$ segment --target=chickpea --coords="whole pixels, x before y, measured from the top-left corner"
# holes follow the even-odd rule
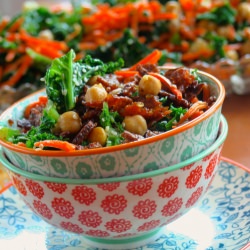
[[[39,33],[39,37],[46,40],[54,40],[54,36],[52,32],[50,30],[46,29],[47,30],[43,30]]]
[[[103,84],[94,84],[93,86],[89,88],[86,92],[85,97],[86,102],[92,103],[95,102],[102,102],[106,99],[107,95],[107,93],[105,89],[102,85]]]
[[[82,125],[81,120],[79,116],[76,112],[72,111],[68,111],[62,114],[61,114],[57,122],[56,126],[56,130],[60,130],[61,132],[65,132],[76,133],[81,129]]]
[[[243,2],[239,4],[238,7],[238,11],[237,11],[238,13],[237,14],[240,20],[248,20],[249,22],[250,18],[250,3],[248,2]]]
[[[210,47],[208,42],[201,38],[197,38],[192,44],[189,50],[191,52],[203,51],[210,50]]]
[[[150,75],[144,75],[141,79],[139,83],[139,93],[142,95],[158,95],[161,89],[161,81],[158,79]]]
[[[103,146],[105,146],[107,138],[107,135],[105,131],[102,127],[95,127],[91,132],[88,137],[88,141],[91,142],[98,142]]]
[[[234,61],[237,61],[239,58],[238,54],[236,50],[228,50],[230,51],[226,51],[226,56],[229,60],[230,59]]]
[[[132,133],[138,134],[143,136],[146,133],[147,129],[147,123],[144,117],[140,115],[135,115],[133,116],[126,116],[123,121],[123,125],[126,130]]]

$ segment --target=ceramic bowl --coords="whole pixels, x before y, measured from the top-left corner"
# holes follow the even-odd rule
[[[199,153],[211,145],[214,141],[218,133],[221,109],[225,96],[225,91],[223,85],[219,80],[208,74],[203,72],[199,72],[199,76],[210,85],[211,93],[217,97],[216,102],[204,113],[191,121],[184,124],[164,133],[142,140],[116,146],[100,148],[96,149],[80,150],[73,152],[53,151],[43,150],[39,151],[19,146],[0,140],[2,146],[5,153],[14,165],[31,172],[54,177],[64,177],[80,179],[89,179],[124,176],[136,174],[158,169],[164,168],[183,161]],[[22,118],[24,109],[28,104],[37,100],[39,96],[45,95],[45,91],[43,90],[30,95],[17,102],[9,108],[0,116],[1,125],[8,125],[10,119],[15,121],[18,118]]]
[[[221,115],[220,131],[216,140],[210,147],[193,157],[178,164],[162,169],[155,170],[145,173],[114,178],[91,179],[87,180],[64,178],[49,177],[31,173],[11,164],[1,149],[0,156],[0,161],[7,170],[13,183],[19,192],[20,196],[31,209],[35,213],[50,224],[55,226],[84,236],[89,245],[108,249],[138,246],[147,242],[158,236],[158,232],[166,225],[184,214],[205,194],[215,175],[223,144],[227,136],[228,128],[225,118]]]

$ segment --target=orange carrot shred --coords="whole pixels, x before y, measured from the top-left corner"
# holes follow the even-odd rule
[[[68,152],[74,151],[76,150],[76,146],[75,145],[71,143],[66,141],[54,140],[42,140],[44,141],[35,142],[34,145],[37,148],[43,149],[44,147],[48,147],[57,149],[62,150]]]
[[[158,62],[161,57],[162,53],[160,50],[156,49],[155,50],[138,62],[129,68],[129,70],[134,70],[136,69],[138,65],[143,64],[141,65],[146,64],[150,63],[153,64],[154,64]]]

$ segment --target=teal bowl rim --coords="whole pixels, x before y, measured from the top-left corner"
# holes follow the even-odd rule
[[[227,136],[228,132],[228,124],[226,118],[221,114],[220,125],[220,131],[219,135],[214,143],[209,147],[200,153],[188,159],[177,164],[160,169],[143,173],[132,175],[126,176],[105,178],[99,179],[79,179],[65,178],[44,176],[26,171],[19,168],[10,163],[4,154],[1,145],[0,148],[0,161],[4,167],[10,171],[30,179],[40,181],[60,183],[69,184],[75,184],[77,185],[82,184],[86,184],[90,185],[108,183],[120,182],[124,182],[157,176],[163,174],[174,171],[193,163],[202,159],[208,155],[213,152],[223,144]]]

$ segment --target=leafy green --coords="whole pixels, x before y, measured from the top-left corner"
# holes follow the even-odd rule
[[[53,60],[51,67],[47,71],[45,77],[45,85],[48,98],[50,100],[53,102],[55,107],[59,114],[73,109],[75,106],[77,98],[86,82],[94,75],[103,75],[107,73],[112,73],[116,70],[122,68],[124,63],[122,59],[120,59],[116,62],[104,63],[101,60],[92,58],[90,55],[86,55],[84,59],[81,61],[74,62],[75,54],[73,50],[70,50],[67,54],[59,58]]]
[[[202,81],[202,80],[198,73],[198,69],[190,69],[191,76],[192,74],[195,78],[195,80],[197,80],[200,84]]]
[[[121,134],[124,130],[122,125],[122,121],[120,116],[118,112],[112,112],[110,111],[107,103],[105,101],[103,104],[103,108],[102,112],[100,116],[100,123],[102,127],[106,130],[107,134],[107,141],[106,146],[111,146],[118,145],[122,142],[123,138],[122,138]]]
[[[215,34],[211,32],[207,32],[204,37],[209,43],[212,48],[215,52],[213,57],[210,60],[213,62],[217,61],[218,59],[226,57],[225,56],[225,54],[224,45],[228,43],[227,42],[226,38],[216,35]]]
[[[172,105],[170,105],[171,115],[170,113],[171,118],[169,119],[164,118],[164,119],[156,124],[156,129],[160,131],[166,131],[171,130],[174,124],[174,123],[178,122],[181,116],[187,112],[187,110],[181,107],[175,107]]]
[[[224,5],[213,9],[209,12],[204,13],[197,16],[197,20],[209,20],[219,25],[223,25],[234,24],[235,20],[236,12],[237,11],[233,9],[229,3],[227,3]]]
[[[73,13],[68,13],[64,11],[60,12],[52,12],[47,7],[39,6],[36,8],[29,9],[23,12],[23,16],[24,20],[22,28],[26,31],[33,36],[38,36],[41,30],[50,30],[53,35],[55,40],[65,40],[68,34],[72,33],[76,24],[81,27],[81,31],[78,36],[74,38],[74,41],[81,41],[80,40],[82,36],[83,28],[81,20],[82,14],[81,16],[80,7],[76,7],[76,5],[73,5]],[[74,47],[72,46],[73,44],[69,44],[71,48],[77,49],[76,42],[74,42]]]
[[[56,139],[64,140],[63,139],[63,138],[53,135],[51,131],[53,127],[54,128],[56,121],[55,119],[51,118],[45,110],[41,119],[41,122],[40,126],[34,127],[33,127],[25,134],[15,134],[11,137],[7,138],[8,140],[9,141],[15,144],[21,142],[25,143],[28,148],[33,148],[35,142],[43,140]]]
[[[1,127],[0,130],[0,139],[3,140],[7,140],[7,141],[14,136],[16,136],[20,134],[20,130],[7,127]]]
[[[1,38],[0,41],[0,48],[7,49],[13,49],[17,48],[17,44],[9,41],[7,39]]]

